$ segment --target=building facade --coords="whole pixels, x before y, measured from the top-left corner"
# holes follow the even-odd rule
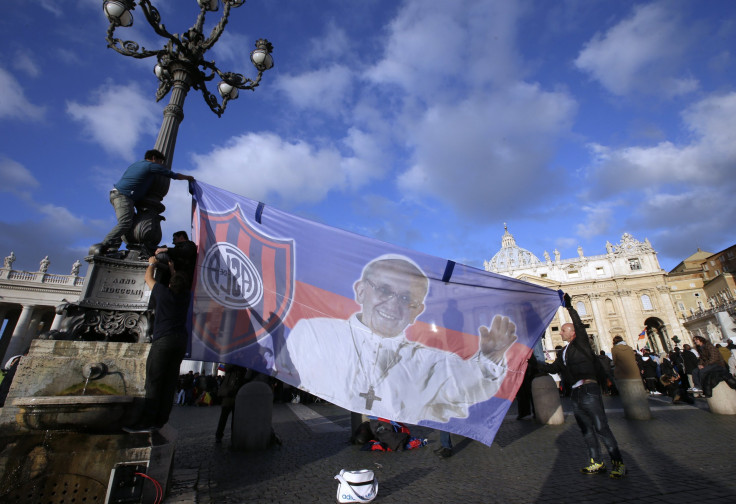
[[[578,256],[563,259],[555,249],[552,258],[546,250],[542,261],[529,251],[518,246],[506,227],[500,250],[484,264],[486,270],[566,292],[571,296],[573,304],[585,325],[594,351],[610,351],[613,337],[620,336],[633,348],[647,347],[656,352],[669,351],[678,343],[691,341],[675,311],[670,294],[666,272],[660,267],[655,250],[647,239],[641,242],[626,232],[616,246],[606,241],[606,254],[586,256],[581,246],[577,248]],[[548,356],[555,347],[563,344],[560,335],[560,325],[571,321],[566,310],[561,307],[544,335],[543,346]]]
[[[78,301],[85,278],[78,275],[82,263],[78,261],[73,264],[69,275],[47,274],[50,262],[46,256],[40,261],[39,270],[35,272],[19,271],[12,268],[16,257],[11,251],[11,255],[4,258],[3,266],[0,270],[0,361],[3,365],[12,356],[24,353],[30,345],[32,339],[37,337],[41,332],[59,328],[62,316],[56,313],[56,307],[65,303]]]
[[[720,343],[730,339],[736,341],[736,283],[732,274],[736,269],[736,244],[714,254],[700,250],[686,259],[673,269],[668,276],[671,288],[671,295],[683,325],[691,336],[701,336],[707,338],[714,343]]]

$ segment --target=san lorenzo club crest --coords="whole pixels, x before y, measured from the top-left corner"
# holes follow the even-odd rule
[[[218,354],[226,354],[250,346],[263,336],[277,329],[289,312],[294,294],[294,241],[290,239],[280,239],[269,236],[250,225],[242,215],[240,208],[236,207],[225,213],[214,213],[200,208],[198,246],[201,252],[198,258],[197,277],[195,281],[193,313],[193,335]]]

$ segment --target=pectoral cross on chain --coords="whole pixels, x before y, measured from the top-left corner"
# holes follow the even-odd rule
[[[365,393],[360,393],[359,396],[365,398],[366,402],[366,409],[371,410],[373,405],[374,400],[377,401],[381,401],[382,398],[376,395],[373,386],[370,386],[368,391]]]

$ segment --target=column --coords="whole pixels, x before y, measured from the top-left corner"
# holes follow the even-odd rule
[[[611,338],[608,325],[605,320],[601,315],[598,305],[601,297],[599,294],[595,293],[590,295],[591,312],[597,329],[597,334],[599,346],[599,350],[603,350],[606,352],[610,352],[611,346]]]
[[[11,356],[22,354],[29,346],[33,335],[28,329],[30,324],[35,306],[33,305],[23,305],[22,310],[14,330],[7,350],[5,354],[9,359]]]
[[[59,313],[56,313],[51,325],[50,330],[59,330],[61,326],[61,323],[64,317],[64,315]]]

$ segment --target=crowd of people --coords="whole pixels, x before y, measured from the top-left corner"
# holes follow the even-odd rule
[[[603,395],[614,396],[618,395],[616,380],[640,378],[645,389],[652,396],[669,396],[674,404],[686,402],[691,404],[693,397],[711,397],[713,388],[723,380],[732,388],[736,388],[736,344],[730,339],[715,345],[706,338],[699,336],[694,336],[695,347],[685,343],[681,349],[678,345],[668,352],[653,353],[648,347],[635,349],[626,344],[621,336],[615,336],[610,354],[601,350],[597,356],[604,374],[599,383]],[[571,391],[564,381],[559,381],[561,396],[569,396]],[[557,356],[563,351],[563,347],[559,345],[556,349]]]

